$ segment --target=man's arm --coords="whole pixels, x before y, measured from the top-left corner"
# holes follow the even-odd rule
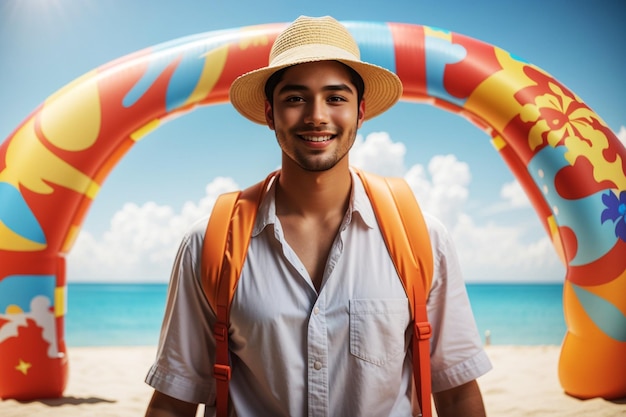
[[[486,414],[481,393],[477,382],[474,380],[460,386],[433,394],[436,409],[439,417],[455,417],[459,416],[468,417],[485,417]]]
[[[197,410],[197,404],[190,403],[176,399],[160,392],[155,390],[146,412],[145,417],[195,417]]]

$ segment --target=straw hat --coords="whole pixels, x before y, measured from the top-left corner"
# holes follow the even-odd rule
[[[266,124],[264,110],[265,97],[264,88],[268,79],[274,72],[291,65],[317,61],[334,60],[339,61],[353,68],[363,79],[365,87],[364,96],[366,103],[365,120],[370,119],[382,113],[395,104],[402,94],[402,83],[395,74],[381,67],[361,61],[359,48],[354,39],[345,27],[332,17],[328,16],[317,18],[302,16],[297,19],[278,36],[271,49],[268,66],[246,73],[235,80],[230,89],[230,102],[243,116],[259,124]]]

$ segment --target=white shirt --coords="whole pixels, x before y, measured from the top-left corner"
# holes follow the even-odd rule
[[[330,251],[319,295],[304,266],[286,241],[276,213],[273,187],[260,208],[246,259],[231,308],[230,341],[232,368],[230,394],[238,416],[409,416],[417,413],[412,404],[412,365],[407,350],[411,335],[409,304],[402,285],[387,251],[372,208],[360,181],[353,174],[353,193],[350,206]],[[215,343],[211,332],[215,317],[201,289],[200,264],[206,218],[184,238],[174,266],[157,358],[145,381],[156,389],[184,401],[207,404],[205,415],[213,416],[216,386],[212,376]],[[444,227],[430,216],[425,215],[434,253],[434,276],[427,310],[433,331],[431,342],[431,360],[433,392],[454,387],[477,378],[491,368],[476,328],[453,246]]]

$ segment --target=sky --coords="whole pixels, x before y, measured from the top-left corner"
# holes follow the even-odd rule
[[[578,95],[626,143],[626,83],[625,79],[626,3],[622,1],[536,0],[514,1],[422,1],[320,0],[313,2],[286,0],[261,2],[250,0],[193,1],[137,0],[1,0],[0,5],[0,141],[4,141],[23,120],[49,96],[83,74],[116,59],[145,48],[195,34],[260,24],[289,22],[301,15],[330,15],[340,20],[411,23],[446,29],[500,47],[542,68]],[[67,259],[68,282],[167,282],[180,239],[191,223],[209,212],[217,193],[252,185],[280,164],[280,152],[271,130],[248,122],[227,104],[203,107],[166,123],[136,144],[107,177],[84,222],[78,238]],[[350,157],[353,164],[386,175],[408,176],[420,181],[418,197],[423,208],[441,219],[454,237],[466,282],[562,282],[566,273],[538,217],[515,178],[492,145],[486,133],[459,116],[425,104],[400,102],[385,114],[364,123]]]

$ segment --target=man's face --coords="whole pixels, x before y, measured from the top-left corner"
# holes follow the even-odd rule
[[[332,61],[324,61],[297,65],[289,68],[284,73],[282,79],[276,86],[273,93],[273,108],[267,101],[265,107],[266,120],[270,129],[274,130],[283,155],[307,171],[322,171],[330,169],[343,159],[347,163],[347,155],[354,142],[358,130],[362,125],[364,114],[364,102],[359,103],[356,88],[351,81],[349,72],[342,64]]]

